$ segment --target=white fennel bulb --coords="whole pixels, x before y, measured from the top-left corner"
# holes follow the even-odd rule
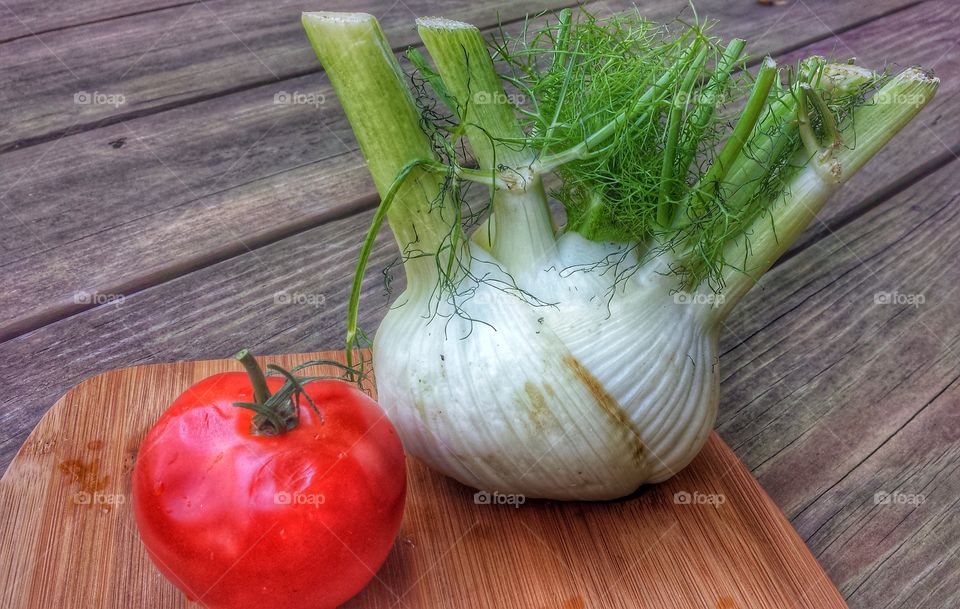
[[[372,350],[379,397],[409,451],[435,469],[477,489],[565,500],[621,498],[644,484],[666,480],[693,460],[714,426],[719,400],[718,341],[722,324],[740,298],[800,234],[830,196],[930,100],[939,82],[921,69],[908,69],[893,78],[814,56],[800,63],[787,81],[772,59],[762,61],[754,78],[737,73],[745,43],[735,39],[722,48],[697,23],[675,34],[634,14],[607,20],[562,10],[555,22],[517,38],[486,42],[475,27],[443,19],[421,19],[417,25],[434,65],[413,49],[407,54],[415,72],[405,76],[374,17],[365,14],[305,13],[303,23],[348,116],[382,199],[361,252],[350,302],[347,355],[354,356],[360,280],[381,222],[387,219],[400,247],[407,284],[377,330]],[[543,182],[548,177],[559,185],[552,191],[567,214],[564,227],[555,227]],[[481,211],[465,192],[467,183],[489,193]],[[742,107],[731,130],[725,111]]]
[[[374,368],[378,373],[378,396],[402,435],[407,449],[438,470],[476,488],[558,499],[603,499],[629,494],[643,483],[664,480],[683,468],[698,452],[714,423],[718,400],[717,331],[704,307],[693,303],[693,295],[670,295],[669,279],[654,272],[637,272],[621,285],[613,300],[603,296],[611,284],[591,272],[563,274],[561,269],[602,258],[599,246],[572,232],[560,237],[555,257],[541,261],[542,270],[519,287],[532,294],[548,294],[563,306],[539,306],[483,283],[458,314],[432,315],[419,306],[393,306],[379,327],[374,345]],[[427,297],[412,287],[397,302],[425,302]],[[476,264],[485,267],[491,263],[482,254]]]

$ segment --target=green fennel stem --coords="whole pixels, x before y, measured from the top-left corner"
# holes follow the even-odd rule
[[[317,55],[324,67],[350,122],[379,193],[382,197],[393,185],[400,170],[413,161],[436,161],[436,155],[419,124],[420,118],[398,62],[376,19],[367,14],[314,12],[303,14],[302,23]],[[450,221],[440,216],[445,203],[440,178],[434,173],[414,172],[397,193],[387,217],[402,252],[415,242],[422,251],[439,251],[451,233]],[[417,273],[417,269],[407,268],[408,275]]]
[[[835,116],[821,96],[810,84],[802,83],[800,86],[804,98],[813,104],[822,122],[822,128],[825,133],[825,137],[830,140],[828,146],[835,147],[839,146],[842,142]]]
[[[499,165],[514,168],[521,168],[532,159],[531,152],[520,144],[504,145],[504,141],[523,141],[524,137],[499,76],[496,72],[484,39],[476,27],[462,22],[437,18],[422,18],[417,20],[418,32],[436,66],[445,86],[457,105],[454,109],[464,127],[468,141],[481,169],[494,172]]]
[[[674,219],[674,225],[691,221],[686,215],[689,208],[696,213],[707,197],[716,196],[721,192],[725,179],[736,161],[767,104],[769,93],[778,75],[775,62],[769,56],[762,63],[752,91],[745,108],[737,122],[731,135],[706,174],[694,188]]]
[[[492,43],[492,49],[475,26],[439,18],[418,19],[418,30],[435,68],[415,49],[407,53],[419,76],[413,76],[416,102],[376,19],[365,14],[304,13],[303,25],[343,105],[382,199],[360,253],[349,302],[347,346],[354,349],[363,272],[382,222],[388,220],[403,256],[409,291],[457,310],[459,282],[481,280],[470,270],[481,250],[512,277],[534,276],[557,254],[557,237],[543,184],[546,176],[560,178],[555,197],[564,205],[568,222],[564,229],[594,241],[613,241],[640,254],[638,266],[653,263],[678,278],[678,288],[718,292],[721,297],[707,315],[709,323],[720,323],[747,291],[800,234],[832,193],[870,158],[932,98],[940,81],[912,68],[891,79],[856,66],[831,64],[817,56],[802,61],[796,71],[780,70],[770,58],[762,62],[750,92],[733,75],[746,43],[735,39],[722,48],[699,22],[678,35],[633,13],[604,19],[564,10],[555,23]],[[461,181],[479,182],[492,190],[489,216],[468,242],[465,235]],[[726,112],[743,105],[731,131]],[[452,114],[434,109],[440,101]],[[462,167],[473,157],[478,168]]]
[[[722,304],[713,311],[714,320],[721,321],[727,317],[742,297],[787,249],[814,218],[830,196],[871,158],[919,112],[933,98],[940,81],[921,69],[909,68],[884,85],[865,105],[858,107],[839,133],[842,142],[829,156],[811,155],[804,148],[797,152],[793,163],[801,167],[785,190],[783,197],[770,208],[769,216],[758,217],[744,235],[730,242],[723,256],[732,263],[723,272]],[[840,173],[828,179],[824,178],[823,163],[835,163]],[[769,229],[772,222],[776,231]]]
[[[725,90],[735,66],[740,58],[746,45],[746,41],[742,39],[733,39],[727,45],[714,70],[708,83],[702,92],[697,102],[697,106],[689,121],[689,127],[683,135],[681,148],[684,152],[684,156],[679,164],[680,171],[685,175],[694,160],[699,142],[703,137],[705,130],[715,115],[721,92]]]
[[[573,59],[569,51],[568,42],[572,13],[571,9],[563,9],[558,15],[557,32],[553,47],[553,70],[562,71],[565,75],[561,99],[568,88],[573,63]],[[547,148],[558,123],[558,115],[562,105],[558,103],[549,126],[545,132],[544,138]]]
[[[683,114],[686,107],[694,85],[707,58],[707,49],[701,50],[693,64],[688,68],[687,73],[674,99],[668,116],[667,139],[664,149],[660,181],[660,193],[657,211],[657,219],[660,226],[667,227],[672,223],[675,202],[677,194],[680,190],[680,185],[676,181],[676,177],[679,172],[685,172],[687,167],[677,163],[677,146],[680,139]],[[686,177],[681,173],[680,180]]]
[[[673,63],[662,75],[659,80],[644,91],[630,108],[619,113],[615,118],[598,130],[590,135],[581,143],[569,149],[542,157],[534,166],[534,170],[538,173],[547,173],[567,163],[588,157],[628,122],[636,119],[651,105],[654,100],[661,99],[669,92],[668,84],[677,79],[678,75],[687,62],[691,59],[696,44],[696,40],[689,45],[683,58]]]
[[[530,148],[513,143],[525,138],[488,52],[486,43],[477,27],[451,20],[430,18],[418,20],[418,30],[442,78],[444,87],[456,100],[458,113],[465,126],[466,136],[482,170],[499,174],[500,182],[508,182],[504,187],[496,188],[493,197],[493,214],[497,221],[490,250],[509,273],[520,272],[515,263],[522,264],[545,257],[555,246],[555,229],[540,176],[528,170],[534,159],[534,153]]]
[[[791,86],[788,95],[781,91],[771,100],[763,117],[754,130],[745,148],[748,152],[740,155],[729,172],[727,180],[732,187],[725,188],[724,196],[729,209],[742,209],[765,185],[764,178],[772,166],[790,150],[799,134],[798,103],[802,91],[809,90],[820,102],[818,113],[824,122],[835,125],[833,114],[823,102],[824,97],[831,98],[837,95],[849,95],[869,83],[874,74],[861,69],[836,71],[821,58],[813,57],[804,61],[798,81]],[[823,76],[829,70],[831,77]]]
[[[374,242],[382,226],[383,221],[388,215],[397,192],[404,186],[410,174],[422,166],[424,162],[415,160],[407,163],[399,172],[395,180],[384,194],[368,230],[359,254],[348,302],[348,312],[347,329],[345,345],[347,366],[352,368],[358,328],[359,303],[363,285],[364,272],[373,249]]]
[[[353,365],[362,274],[371,251],[376,232],[386,217],[404,258],[404,266],[409,285],[435,283],[441,273],[432,256],[446,251],[448,270],[462,255],[462,233],[459,223],[459,201],[450,202],[443,186],[443,178],[428,166],[436,164],[436,155],[419,122],[420,118],[400,67],[376,19],[369,14],[303,13],[302,23],[318,57],[324,66],[354,131],[382,201],[363,247],[351,291],[346,344],[348,365]]]
[[[762,63],[746,107],[738,120],[731,136],[725,144],[702,182],[707,184],[723,182],[734,160],[739,156],[742,149],[766,105],[769,93],[774,81],[778,76],[776,63],[769,56]]]

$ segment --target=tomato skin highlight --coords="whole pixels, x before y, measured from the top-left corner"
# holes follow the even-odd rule
[[[303,386],[322,414],[322,420],[301,396],[297,427],[277,436],[251,435],[253,412],[232,403],[252,401],[252,387],[246,373],[223,373],[204,379],[182,394],[149,430],[140,448],[133,476],[133,509],[142,540],[158,569],[189,597],[212,609],[332,609],[353,597],[372,579],[390,551],[400,527],[406,494],[405,458],[398,434],[377,404],[354,386],[335,380],[317,380]],[[268,377],[269,390],[276,391],[285,379]]]

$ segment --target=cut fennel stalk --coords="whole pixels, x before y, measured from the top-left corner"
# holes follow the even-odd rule
[[[833,192],[891,139],[934,96],[939,80],[913,67],[893,77],[813,56],[785,73],[767,57],[750,83],[742,71],[744,42],[736,39],[722,47],[697,23],[676,34],[633,13],[602,20],[564,10],[552,24],[486,42],[474,26],[439,18],[418,19],[418,30],[433,63],[411,49],[416,98],[376,19],[366,14],[304,13],[303,25],[341,101],[382,199],[361,252],[350,301],[347,350],[355,358],[360,281],[380,222],[387,220],[400,248],[408,284],[380,325],[372,349],[380,400],[409,451],[440,471],[478,489],[558,499],[609,499],[629,494],[644,483],[664,481],[688,464],[702,447],[715,421],[718,399],[718,336],[723,323],[738,301],[799,235]],[[469,184],[489,191],[489,208],[482,223],[468,234],[464,191]],[[560,183],[553,193],[564,206],[568,222],[562,230],[554,225],[543,180],[550,174]],[[740,107],[735,121],[726,114]]]

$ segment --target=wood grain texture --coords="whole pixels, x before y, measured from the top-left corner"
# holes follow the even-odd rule
[[[376,204],[376,196],[340,107],[323,77],[312,75],[247,90],[2,155],[7,166],[0,178],[1,201],[14,220],[0,228],[0,269],[11,288],[0,295],[0,340],[90,307],[76,296],[82,292],[112,294],[131,292],[330,220]],[[876,65],[899,61],[939,62],[946,80],[942,90],[922,119],[937,124],[940,140],[960,143],[959,127],[948,111],[960,79],[960,59],[942,54],[944,41],[937,36],[918,35],[932,24],[957,18],[957,6],[943,2],[905,10],[880,22],[909,24],[911,35],[896,46],[884,37],[860,36],[851,41],[863,61]],[[906,171],[923,166],[946,149],[930,145],[932,136],[918,124],[896,142],[898,150],[906,148],[909,166],[896,156],[881,156],[850,184],[867,199]],[[780,19],[772,28],[764,16],[744,24],[742,14],[733,15],[727,29],[757,40],[753,52],[792,49],[800,39],[796,7],[778,12]],[[823,7],[837,31],[860,16],[841,3]],[[314,97],[319,106],[274,104],[275,94],[296,92]],[[857,29],[820,43],[816,50],[838,46]],[[704,11],[734,10],[715,0],[700,4]],[[607,3],[604,10],[613,11],[628,3]],[[766,16],[770,12],[755,5],[750,10]],[[666,19],[675,8],[658,8]],[[826,218],[842,209],[831,204]]]
[[[42,414],[66,389],[87,377],[110,369],[150,362],[174,361],[194,357],[227,357],[246,346],[257,352],[314,351],[343,344],[348,292],[357,253],[357,236],[369,223],[372,213],[368,213],[329,223],[248,254],[231,259],[93,309],[0,344],[0,383],[5,395],[0,400],[0,424],[11,430],[0,438],[0,468],[6,468],[13,454]],[[365,279],[361,322],[364,328],[376,328],[389,303],[378,270],[385,268],[398,253],[391,236],[385,228],[371,259],[371,271]],[[402,271],[393,287],[403,289]]]
[[[778,57],[782,64],[794,64],[802,58],[816,54],[840,60],[855,56],[860,65],[895,73],[909,66],[919,66],[932,71],[941,79],[942,86],[934,98],[910,124],[858,174],[844,186],[844,197],[854,205],[828,205],[820,216],[823,221],[816,224],[794,246],[796,251],[828,235],[831,230],[855,217],[869,207],[883,202],[889,195],[910,185],[917,179],[955,159],[960,151],[960,117],[953,110],[960,102],[960,53],[956,51],[957,36],[942,24],[960,21],[960,4],[946,0],[937,0],[912,7],[901,12],[840,33]]]
[[[877,590],[916,602],[933,589],[927,578],[939,573],[947,579],[924,607],[945,607],[960,600],[956,576],[960,523],[952,515],[960,487],[956,457],[956,385],[960,332],[955,286],[960,285],[958,266],[942,262],[960,257],[954,234],[960,229],[956,200],[960,197],[954,162],[775,268],[739,308],[724,330],[719,431],[745,461],[809,542],[853,607],[877,607]],[[340,342],[353,251],[345,245],[370,218],[365,214],[330,224],[258,250],[258,259],[239,257],[131,296],[121,304],[100,307],[0,345],[0,383],[5,389],[0,421],[7,429],[30,429],[48,405],[71,384],[110,367],[188,357],[194,353],[225,356],[247,344],[262,352],[275,349],[308,350]],[[363,326],[374,328],[388,303],[374,272],[364,286]],[[902,294],[924,293],[925,306],[874,304],[875,294],[896,291]],[[874,494],[881,491],[928,495],[922,504],[875,505]],[[383,238],[371,264],[380,269],[396,254],[393,244]],[[24,437],[5,436],[2,451],[10,456]],[[870,528],[860,527],[864,514],[873,519]],[[274,294],[293,295],[289,305]]]
[[[357,609],[401,606],[415,608],[611,609],[644,607],[673,608],[844,608],[845,603],[794,530],[738,460],[715,434],[692,465],[667,483],[645,488],[631,499],[602,503],[562,503],[530,500],[517,507],[477,504],[473,490],[442,477],[410,458],[407,509],[398,542],[372,584],[346,606]],[[49,607],[185,607],[185,599],[152,567],[138,538],[132,518],[129,477],[141,439],[154,420],[178,394],[209,374],[240,368],[231,360],[154,365],[111,371],[88,380],[70,391],[46,414],[0,482],[0,511],[11,516],[0,531],[0,604],[9,609],[45,609]],[[340,352],[266,358],[287,367],[305,359],[342,357]],[[709,497],[719,505],[683,501],[685,497]],[[17,544],[22,539],[41,540],[32,544]]]
[[[0,7],[0,14],[5,14],[5,18],[0,22],[0,44],[14,39],[31,36],[39,36],[52,31],[96,23],[106,20],[142,13],[167,9],[200,1],[196,0],[100,0],[96,2],[75,2],[68,0],[47,0],[40,2],[29,0],[5,0]]]
[[[936,100],[895,144],[901,152],[884,153],[829,204],[825,221],[807,232],[793,258],[771,273],[741,307],[726,331],[720,430],[784,508],[853,607],[916,606],[926,609],[960,606],[960,530],[956,500],[960,493],[957,474],[956,299],[947,289],[958,284],[950,238],[960,227],[949,213],[956,198],[956,163],[899,192],[957,151],[954,91],[957,81],[953,5],[943,2],[926,4],[848,31],[840,18],[825,20],[838,35],[816,46],[845,57],[853,47],[862,62],[903,61],[933,65],[945,82]],[[42,413],[69,385],[114,366],[187,358],[225,356],[247,343],[264,352],[317,350],[340,343],[346,282],[356,243],[369,215],[337,221],[193,273],[191,264],[210,264],[209,251],[237,253],[225,231],[216,232],[218,216],[246,231],[238,206],[250,206],[256,226],[287,223],[286,208],[309,215],[316,205],[316,223],[334,217],[343,200],[309,180],[317,165],[327,167],[296,145],[318,134],[276,125],[297,137],[260,148],[248,129],[268,131],[269,113],[257,113],[255,101],[234,113],[230,103],[214,108],[206,105],[257,92],[253,89],[72,136],[1,156],[0,197],[11,215],[41,212],[11,232],[0,227],[0,259],[14,262],[31,250],[30,231],[44,236],[49,246],[32,251],[32,262],[12,281],[1,266],[5,293],[32,282],[35,290],[68,296],[104,277],[104,290],[130,285],[141,263],[165,283],[128,296],[124,302],[92,308],[0,345],[1,421],[8,431],[0,444],[0,467],[4,467]],[[929,306],[874,307],[870,290],[897,288],[916,274],[917,264]],[[136,142],[123,125],[131,125],[190,186],[205,196],[204,184],[217,184],[209,196],[179,198],[172,175],[143,146],[128,166],[122,159]],[[777,34],[791,45],[806,37],[804,22],[816,21],[808,6],[824,11],[831,7],[794,1]],[[374,328],[387,303],[375,273],[365,285],[364,327]],[[363,208],[365,169],[335,183]],[[273,296],[278,291],[326,296],[322,306],[281,304]],[[26,287],[0,309],[43,307]],[[876,504],[874,493],[896,491],[923,502]],[[390,242],[383,242],[372,265],[382,269],[394,255]],[[754,16],[754,3],[731,3],[746,21]],[[198,146],[181,124],[217,145]],[[15,203],[1,194],[19,178],[18,192]],[[851,2],[837,10],[850,15],[869,8]],[[166,202],[182,213],[161,217]],[[270,181],[291,167],[301,171]],[[280,208],[277,218],[258,208]],[[189,228],[198,230],[196,246],[189,237]],[[204,208],[199,214],[188,209],[198,201]],[[290,196],[286,187],[304,184]],[[128,137],[118,149],[110,143]]]
[[[15,287],[0,298],[0,340],[88,307],[75,296],[80,293],[133,291],[223,258],[237,255],[279,238],[376,204],[376,196],[348,124],[325,77],[312,73],[146,117],[2,155],[10,168],[0,178],[0,200],[17,225],[0,242],[0,268]],[[451,13],[485,26],[511,15],[454,4],[445,7]],[[404,27],[383,24],[400,49],[414,33],[414,13],[405,13]],[[310,104],[278,103],[278,95],[309,95]],[[299,12],[290,16],[298,31],[298,45],[313,55],[299,25]],[[134,257],[143,263],[132,268],[126,261]],[[526,8],[539,10],[549,5],[533,4]],[[319,72],[319,64],[312,58],[313,72]]]
[[[417,41],[413,18],[433,12],[437,6],[427,0],[405,0],[391,4],[367,0],[328,0],[321,5],[307,0],[279,0],[267,6],[253,1],[209,0],[92,24],[17,39],[0,45],[0,80],[10,83],[0,91],[0,103],[4,104],[7,129],[0,133],[0,151],[49,140],[148,113],[321,71],[300,24],[300,14],[306,10],[363,11],[376,15],[397,50]],[[497,23],[498,17],[507,22],[563,4],[555,0],[472,2],[466,0],[448,0],[443,7],[448,16],[488,27]],[[123,103],[75,103],[76,92],[123,96]]]
[[[876,607],[898,599],[911,606],[944,607],[960,604],[960,560],[960,523],[955,515],[960,488],[957,374],[960,369],[960,269],[952,262],[960,258],[960,245],[954,236],[960,228],[958,161],[954,162],[796,256],[763,280],[727,327],[721,387],[723,403],[717,429],[752,469],[823,561],[853,607]],[[876,493],[899,494],[905,501],[922,496],[920,502],[877,504]],[[949,572],[954,574],[933,596],[930,577]]]

